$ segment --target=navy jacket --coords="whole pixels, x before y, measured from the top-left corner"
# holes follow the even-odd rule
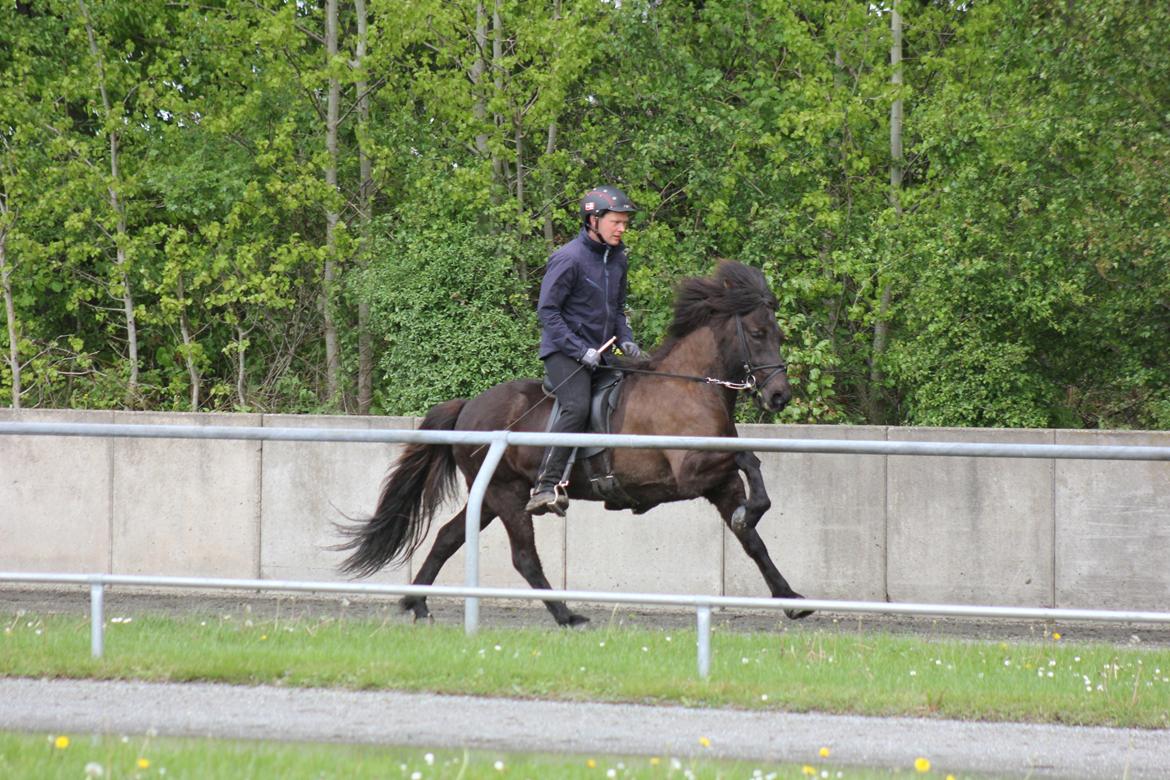
[[[634,340],[624,312],[628,287],[626,250],[623,244],[613,248],[589,238],[584,227],[575,238],[555,251],[548,262],[539,297],[538,315],[543,329],[539,354],[542,359],[558,351],[578,361],[589,348],[598,348],[612,337],[617,336],[617,345]]]

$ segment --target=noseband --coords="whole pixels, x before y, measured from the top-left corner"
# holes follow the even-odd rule
[[[736,385],[734,389],[747,391],[758,394],[761,388],[766,386],[776,374],[786,371],[786,364],[782,359],[779,363],[753,365],[750,350],[744,330],[741,315],[736,315],[737,332],[743,351],[744,360],[743,365],[745,376],[744,381]],[[762,371],[771,369],[762,382],[757,382],[755,376],[756,372]]]

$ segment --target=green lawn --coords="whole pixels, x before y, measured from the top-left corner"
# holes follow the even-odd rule
[[[857,635],[816,631],[713,635],[710,679],[697,679],[694,631],[607,629],[584,632],[555,629],[486,630],[471,638],[455,627],[405,625],[396,621],[318,619],[264,620],[235,617],[111,616],[107,622],[105,658],[90,658],[88,621],[85,617],[8,614],[0,638],[0,675],[162,680],[408,690],[572,700],[616,701],[877,715],[934,715],[951,718],[1170,728],[1170,652],[1074,643],[1065,639],[1016,644],[921,639],[881,634]]]
[[[435,750],[351,745],[284,743],[77,735],[27,735],[0,732],[0,777],[51,780],[150,778],[213,780],[239,780],[243,778],[279,778],[283,780],[360,780],[366,778],[402,778],[410,780],[469,780],[473,778],[519,778],[571,780],[607,780],[611,778],[672,778],[731,779],[820,778],[858,780],[904,778],[924,775],[925,764],[893,770],[878,770],[835,765],[829,756],[812,765],[770,764],[665,757],[561,756],[496,753],[488,751]],[[934,777],[967,777],[932,768]]]

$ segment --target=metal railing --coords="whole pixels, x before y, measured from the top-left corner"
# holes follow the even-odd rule
[[[687,607],[695,609],[697,636],[697,673],[702,678],[708,678],[710,670],[710,625],[712,608],[777,610],[784,609],[805,609],[841,613],[864,613],[979,618],[1029,619],[1033,620],[1170,624],[1170,613],[1153,612],[926,604],[689,595],[439,586],[393,585],[299,581],[127,575],[0,572],[0,582],[85,585],[90,589],[91,655],[98,659],[104,654],[104,590],[110,586],[153,587],[197,589],[226,589],[375,595],[422,596],[533,601],[553,599],[567,601]]]
[[[742,451],[793,453],[1162,461],[1170,461],[1170,447],[1134,446],[791,439],[538,433],[534,432],[398,430],[110,424],[0,421],[0,435],[81,436],[97,437],[488,445],[485,460],[469,490],[465,529],[465,587],[411,586],[109,575],[0,573],[0,580],[90,584],[93,610],[100,614],[104,586],[117,584],[201,588],[230,588],[460,597],[465,599],[465,632],[473,635],[478,629],[480,599],[567,600],[695,607],[697,615],[700,676],[708,675],[710,610],[714,607],[781,609],[810,609],[846,612],[1122,622],[1170,623],[1170,613],[841,601],[802,599],[798,600],[551,590],[520,590],[479,588],[479,535],[482,500],[495,469],[508,446],[591,446],[659,449]],[[95,620],[94,632],[100,632],[101,621]]]

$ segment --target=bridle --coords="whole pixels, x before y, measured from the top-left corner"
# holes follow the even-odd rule
[[[653,376],[680,379],[721,386],[734,391],[745,391],[759,395],[760,389],[768,384],[777,373],[786,372],[787,364],[782,359],[779,363],[753,365],[750,348],[743,327],[741,315],[736,314],[737,333],[743,352],[743,361],[744,379],[739,382],[711,377],[681,374],[620,366],[607,365],[605,369],[625,373],[635,373]],[[761,383],[757,381],[755,373],[772,369]]]
[[[760,388],[766,386],[776,374],[786,371],[787,365],[782,359],[779,363],[753,365],[751,359],[751,353],[744,330],[741,315],[737,314],[736,319],[737,331],[744,355],[744,361],[743,365],[745,376],[743,384],[732,389],[740,389],[759,394]],[[757,372],[771,369],[762,382],[757,383],[755,376]]]

